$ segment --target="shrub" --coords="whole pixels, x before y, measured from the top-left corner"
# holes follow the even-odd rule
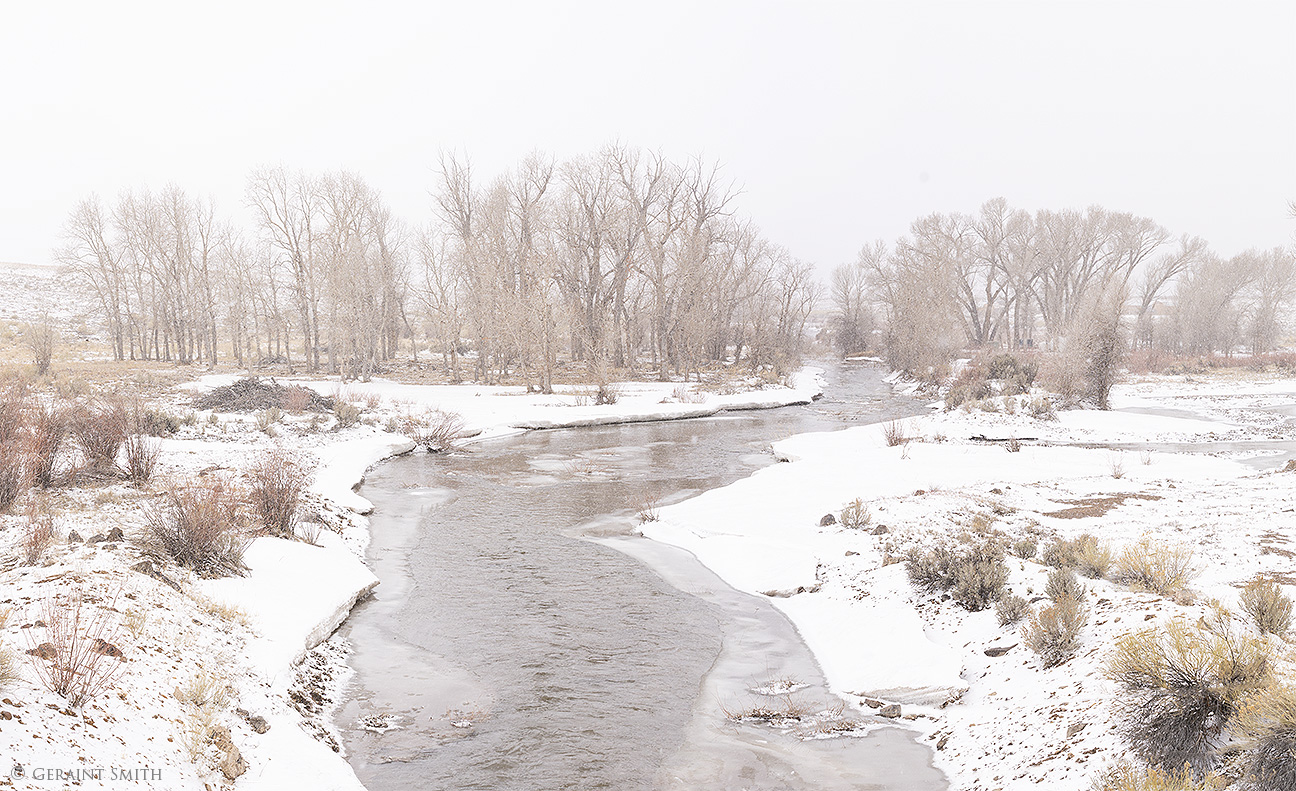
[[[99,693],[110,687],[125,667],[124,657],[116,644],[119,627],[111,618],[112,605],[91,610],[88,599],[79,589],[64,599],[48,598],[42,603],[40,620],[44,623],[45,640],[28,652],[36,676],[45,688],[64,697],[72,707],[79,707]],[[28,630],[28,639],[35,644],[36,638],[32,636],[36,629]]]
[[[905,425],[899,420],[892,420],[883,424],[883,436],[887,446],[892,447],[902,445],[909,441],[906,431]]]
[[[34,498],[29,502],[21,542],[24,562],[28,565],[35,565],[40,562],[55,540],[56,534],[55,521],[42,499]]]
[[[1137,767],[1131,763],[1122,761],[1095,778],[1091,787],[1093,791],[1213,791],[1226,787],[1226,783],[1216,775],[1210,774],[1198,780],[1191,771],[1167,772],[1154,767]]]
[[[1071,598],[1063,598],[1033,614],[1028,624],[1023,631],[1023,640],[1030,649],[1039,654],[1046,668],[1057,666],[1069,660],[1079,647],[1079,634],[1087,623],[1088,613],[1084,603]]]
[[[1058,539],[1047,547],[1043,555],[1044,564],[1060,568],[1070,568],[1087,577],[1096,579],[1104,577],[1110,569],[1112,562],[1112,554],[1110,548],[1100,543],[1096,537],[1091,534],[1085,533],[1073,539]]]
[[[599,383],[597,389],[595,396],[595,405],[613,405],[617,403],[619,399],[619,393],[616,387],[606,383]]]
[[[1264,643],[1237,635],[1224,623],[1211,630],[1177,621],[1162,629],[1150,629],[1122,636],[1107,667],[1107,675],[1122,686],[1130,697],[1121,704],[1123,720],[1121,730],[1138,754],[1159,767],[1174,770],[1188,765],[1200,773],[1211,767],[1215,745],[1246,696],[1265,686],[1270,677],[1270,658]]]
[[[337,429],[346,428],[355,425],[359,421],[361,414],[361,409],[348,402],[340,400],[336,402],[333,412],[337,422]]]
[[[168,493],[163,503],[148,511],[146,533],[148,548],[205,577],[241,574],[244,569],[242,558],[248,542],[235,492],[220,482],[202,482],[179,488]]]
[[[1243,787],[1252,791],[1288,791],[1296,787],[1296,691],[1289,687],[1280,687],[1267,690],[1251,698],[1238,714],[1238,722],[1247,750],[1243,763],[1245,778]]]
[[[1084,601],[1087,592],[1073,570],[1066,568],[1057,568],[1050,572],[1045,589],[1045,595],[1055,603],[1065,598],[1069,598],[1078,601]]]
[[[1000,598],[994,607],[1000,626],[1007,626],[1019,622],[1031,612],[1030,604],[1022,597],[1015,595],[1009,595]]]
[[[4,646],[0,646],[0,689],[4,689],[10,686],[20,678],[18,667],[17,656],[13,650]]]
[[[1185,589],[1198,574],[1193,564],[1192,550],[1183,546],[1161,544],[1147,536],[1126,547],[1117,559],[1112,577],[1114,581],[1151,591],[1164,596],[1171,596]]]
[[[401,421],[400,432],[415,442],[416,446],[423,448],[429,453],[449,450],[464,435],[464,425],[461,417],[456,413],[439,410],[432,410],[420,416],[408,415]]]
[[[22,448],[17,441],[0,442],[0,514],[8,512],[18,497],[22,494],[26,480],[24,467],[25,462]]]
[[[47,315],[40,322],[29,325],[23,335],[23,343],[31,349],[38,376],[44,376],[49,370],[57,338],[57,333]]]
[[[266,455],[250,473],[251,483],[249,498],[262,530],[269,534],[281,537],[293,537],[296,512],[302,496],[310,480],[310,474],[283,451],[275,450]]]
[[[1293,601],[1283,593],[1279,585],[1273,582],[1257,579],[1248,584],[1241,594],[1240,603],[1243,610],[1249,615],[1262,633],[1271,633],[1283,638],[1291,627],[1293,612]]]
[[[1031,417],[1038,420],[1056,420],[1057,416],[1054,406],[1051,400],[1048,396],[1039,396],[1031,400],[1027,408]]]
[[[135,414],[135,432],[157,437],[164,437],[172,435],[180,430],[180,422],[178,418],[167,412],[150,409],[142,410]]]
[[[1026,560],[1035,557],[1037,550],[1037,545],[1033,538],[1025,537],[1013,543],[1012,552],[1016,557]]]
[[[81,450],[88,464],[97,469],[115,469],[118,454],[126,438],[131,423],[121,401],[109,400],[95,405],[83,404],[73,409],[68,421],[69,432]]]
[[[0,394],[0,444],[5,444],[17,442],[24,427],[27,410],[27,400],[22,388],[15,385],[8,385]]]
[[[995,542],[985,542],[956,550],[941,545],[923,554],[914,553],[909,557],[908,574],[910,581],[917,587],[926,592],[948,591],[956,601],[970,611],[979,611],[987,608],[1001,596],[1008,574],[1002,550]]]
[[[271,426],[279,422],[282,418],[282,411],[277,407],[270,407],[256,412],[256,420],[259,431],[268,432]]]
[[[67,427],[67,422],[62,410],[53,405],[46,405],[36,409],[25,439],[24,457],[28,463],[28,476],[30,484],[46,489],[54,484],[55,476],[55,464]]]
[[[861,499],[858,498],[845,506],[841,512],[839,521],[845,527],[853,529],[860,529],[871,523],[871,512]]]
[[[160,442],[155,438],[143,433],[129,435],[124,443],[125,451],[125,464],[122,470],[123,474],[131,481],[137,483],[143,483],[152,477],[160,452]]]

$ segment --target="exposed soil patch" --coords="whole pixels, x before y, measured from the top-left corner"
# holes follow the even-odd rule
[[[1075,519],[1101,516],[1121,505],[1127,500],[1132,499],[1154,501],[1163,499],[1159,496],[1135,493],[1124,493],[1114,495],[1098,496],[1076,500],[1060,500],[1059,503],[1073,506],[1059,511],[1042,513],[1043,516],[1067,519]]]

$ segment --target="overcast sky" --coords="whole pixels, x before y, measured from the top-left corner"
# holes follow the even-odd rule
[[[1296,226],[1285,208],[1296,196],[1296,2],[1144,2],[778,3],[774,2],[498,3],[71,3],[5,1],[0,16],[0,260],[47,263],[69,210],[83,196],[175,182],[241,220],[245,175],[257,164],[360,172],[412,224],[427,219],[439,149],[467,151],[479,174],[497,174],[534,149],[562,158],[619,141],[683,158],[696,153],[719,161],[744,191],[739,207],[793,254],[826,268],[851,259],[868,240],[898,237],[916,217],[936,211],[971,212],[994,195],[1026,209],[1102,206],[1150,216],[1174,233],[1202,235],[1221,253],[1291,243]]]

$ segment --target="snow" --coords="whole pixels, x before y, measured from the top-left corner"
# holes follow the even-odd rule
[[[766,596],[790,618],[814,653],[836,693],[857,706],[867,697],[904,704],[907,725],[938,749],[936,762],[951,778],[951,788],[1086,789],[1093,774],[1124,754],[1113,703],[1120,692],[1102,675],[1106,653],[1120,635],[1177,617],[1199,619],[1215,600],[1234,606],[1239,586],[1263,571],[1291,580],[1296,511],[1289,473],[1257,471],[1244,463],[1247,451],[1218,452],[1211,443],[1226,442],[1264,454],[1260,440],[1296,450],[1296,426],[1290,418],[1296,380],[1256,378],[1203,384],[1161,376],[1118,386],[1112,402],[1123,411],[1070,410],[1049,421],[1030,418],[1027,398],[925,415],[900,423],[910,442],[888,447],[881,424],[798,436],[774,444],[780,463],[728,486],[658,510],[659,521],[642,526],[644,535],[685,548],[737,589]],[[1021,643],[1020,625],[1001,627],[992,611],[968,612],[949,600],[916,591],[907,580],[904,552],[978,532],[1036,540],[1041,551],[1052,537],[1094,532],[1116,551],[1148,534],[1160,542],[1192,547],[1202,574],[1195,583],[1195,602],[1179,603],[1100,580],[1085,580],[1091,616],[1077,657],[1049,670]],[[1028,598],[1043,591],[1049,569],[1035,561],[1009,558],[1009,590]],[[870,508],[871,522],[858,530],[819,522],[858,497]],[[1139,450],[1138,445],[1172,442],[1200,453]],[[975,437],[1024,438],[1017,453]],[[1296,674],[1290,655],[1278,662],[1289,679]],[[998,658],[983,653],[991,646],[1009,650]],[[1097,501],[1106,506],[1070,514]],[[898,391],[911,386],[892,376]],[[1100,446],[1116,442],[1129,451]]]

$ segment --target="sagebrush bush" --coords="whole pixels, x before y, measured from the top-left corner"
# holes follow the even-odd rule
[[[1029,602],[1022,597],[1015,595],[1009,595],[1000,597],[995,606],[996,615],[1000,626],[1006,626],[1014,624],[1020,621],[1030,614],[1031,610]]]
[[[858,498],[845,506],[840,513],[840,523],[845,527],[853,529],[860,529],[870,524],[872,517],[870,511],[861,499]]]
[[[249,500],[258,519],[260,529],[272,535],[283,537],[294,536],[295,516],[303,494],[311,479],[309,472],[282,450],[274,450],[269,453],[250,472]]]
[[[1293,615],[1293,601],[1283,593],[1281,587],[1272,581],[1254,580],[1244,588],[1240,598],[1241,609],[1249,615],[1262,633],[1271,633],[1282,637],[1286,635],[1291,626]]]
[[[1246,697],[1269,683],[1271,658],[1264,642],[1237,635],[1221,617],[1213,629],[1176,621],[1167,626],[1128,634],[1119,639],[1107,667],[1107,675],[1123,687],[1126,697],[1119,703],[1122,719],[1120,730],[1140,756],[1154,765],[1172,771],[1188,766],[1200,773],[1212,768],[1214,751],[1224,731]]]
[[[1001,596],[1007,580],[1008,572],[1002,549],[992,541],[985,542],[955,549],[944,546],[938,546],[924,553],[915,551],[909,555],[908,573],[910,581],[919,588],[927,592],[947,591],[961,605],[972,612],[988,608]]]
[[[1049,421],[1058,419],[1051,399],[1046,396],[1039,396],[1031,400],[1027,407],[1030,416],[1035,419]]]
[[[1112,553],[1109,547],[1099,541],[1095,535],[1084,533],[1073,539],[1057,539],[1046,548],[1042,558],[1045,564],[1059,568],[1069,568],[1086,577],[1096,579],[1106,576],[1112,564]]]
[[[245,568],[241,560],[249,542],[236,491],[217,481],[197,483],[177,488],[167,494],[163,503],[150,509],[147,514],[146,543],[148,548],[205,577],[241,574]]]
[[[1265,690],[1248,700],[1237,717],[1246,750],[1243,765],[1245,774],[1242,786],[1250,791],[1289,791],[1296,788],[1296,689],[1289,687],[1278,687]]]
[[[1045,594],[1050,599],[1055,602],[1068,598],[1078,601],[1084,601],[1087,591],[1073,570],[1066,568],[1057,568],[1049,573],[1045,589]]]
[[[1030,559],[1035,557],[1038,549],[1036,541],[1033,538],[1025,537],[1015,542],[1012,547],[1012,551],[1015,556],[1022,559]]]
[[[338,400],[335,404],[333,411],[335,417],[337,421],[336,425],[339,429],[349,427],[355,425],[360,419],[362,412],[360,408],[348,402]]]
[[[1117,559],[1110,577],[1113,581],[1157,593],[1164,596],[1171,596],[1185,590],[1200,572],[1194,567],[1194,558],[1191,549],[1185,546],[1160,543],[1150,537],[1145,537],[1126,547]]]
[[[1045,668],[1049,668],[1062,664],[1073,657],[1079,646],[1079,636],[1088,620],[1087,608],[1084,603],[1071,598],[1063,598],[1033,614],[1023,633],[1023,640],[1027,646],[1041,657]]]

